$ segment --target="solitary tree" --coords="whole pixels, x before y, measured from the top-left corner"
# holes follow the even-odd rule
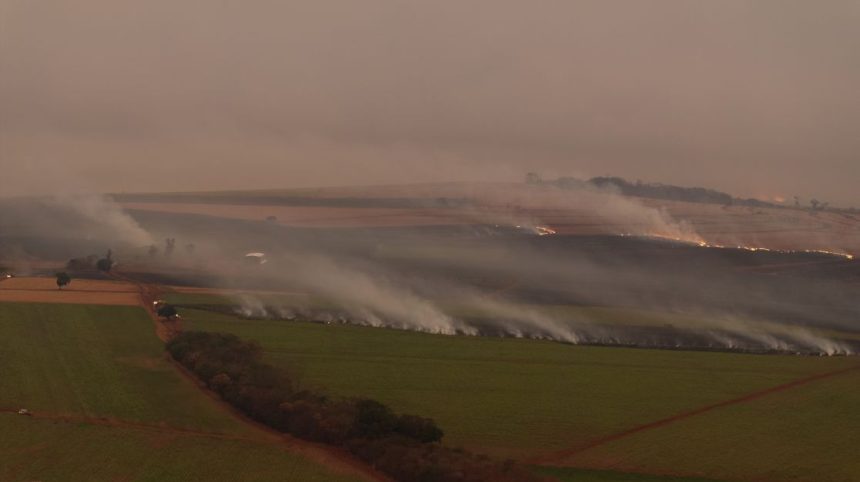
[[[71,283],[71,278],[69,274],[65,272],[57,272],[56,275],[56,283],[59,289]]]

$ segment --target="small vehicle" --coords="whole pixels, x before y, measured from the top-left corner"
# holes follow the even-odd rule
[[[20,408],[17,413],[20,415],[28,416],[32,416],[32,412],[25,408]]]

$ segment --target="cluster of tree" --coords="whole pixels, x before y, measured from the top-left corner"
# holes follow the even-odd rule
[[[108,249],[105,257],[100,258],[96,255],[91,255],[79,258],[74,258],[68,261],[66,265],[66,269],[73,271],[82,271],[96,269],[106,272],[110,271],[114,264],[114,261],[112,255],[112,250]]]
[[[263,362],[260,346],[228,334],[189,331],[178,335],[166,345],[171,356],[191,371],[224,399],[252,418],[271,427],[303,439],[342,447],[396,480],[406,482],[477,482],[481,481],[524,482],[539,480],[536,476],[511,462],[501,462],[459,449],[453,449],[439,444],[444,432],[430,419],[408,414],[398,414],[382,403],[368,399],[333,398],[319,392],[298,388],[287,373]]]
[[[89,255],[89,256],[77,258],[73,258],[67,262],[66,267],[69,270],[75,271],[79,271],[95,269],[96,264],[99,259],[97,255]]]
[[[165,257],[170,257],[174,253],[176,246],[176,238],[166,238],[165,240],[164,253],[163,251]],[[155,257],[159,252],[158,247],[154,244],[149,246],[148,251],[149,257]],[[189,256],[193,254],[196,247],[193,243],[189,243],[185,245],[186,252]]]
[[[114,264],[112,256],[112,250],[109,249],[105,257],[100,259],[96,263],[96,268],[101,271],[108,272],[110,271]]]

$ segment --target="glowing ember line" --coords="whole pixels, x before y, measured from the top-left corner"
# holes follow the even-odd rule
[[[626,233],[620,235],[623,237],[632,237],[651,238],[671,241],[683,244],[692,245],[705,248],[722,249],[732,249],[756,252],[760,251],[784,254],[797,254],[801,253],[810,254],[816,254],[840,257],[850,260],[854,260],[854,255],[847,253],[824,250],[813,249],[793,250],[784,250],[761,247],[740,245],[731,246],[727,245],[712,244],[702,240],[698,240],[694,241],[670,236],[655,234],[638,235]]]

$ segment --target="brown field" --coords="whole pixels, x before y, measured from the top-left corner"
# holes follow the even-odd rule
[[[306,206],[260,205],[201,204],[190,203],[121,203],[125,209],[190,214],[199,214],[233,219],[262,220],[269,216],[275,216],[280,224],[309,227],[358,227],[367,226],[372,227],[414,225],[435,225],[472,222],[467,219],[458,220],[450,211],[438,209],[355,208]]]
[[[166,291],[187,294],[227,295],[240,295],[244,294],[253,295],[278,295],[301,296],[309,296],[307,292],[287,291],[255,290],[245,290],[221,288],[181,286],[165,286]]]
[[[34,277],[17,277],[0,281],[0,302],[32,302],[109,305],[140,305],[140,297],[137,289],[133,284],[111,281],[73,279],[70,285],[61,290],[57,288],[54,278]]]

